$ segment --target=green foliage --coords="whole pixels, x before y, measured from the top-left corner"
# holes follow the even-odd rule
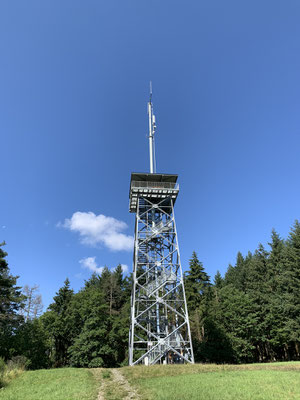
[[[121,365],[127,355],[127,346],[129,323],[129,301],[128,280],[123,278],[122,269],[119,265],[115,270],[104,269],[101,276],[94,274],[85,283],[84,287],[76,294],[70,289],[68,279],[58,292],[48,310],[40,319],[47,336],[49,351],[50,365],[55,366],[69,365],[79,367],[110,367]]]
[[[43,315],[42,320],[45,329],[48,333],[51,346],[50,352],[52,364],[56,367],[60,367],[68,365],[69,361],[68,353],[68,349],[72,342],[73,332],[73,322],[70,317],[69,309],[74,293],[72,289],[70,289],[70,283],[68,279],[66,279],[62,288],[60,288],[53,300],[55,301],[49,306],[49,310]]]
[[[235,266],[229,265],[224,280],[218,272],[215,278],[214,285],[203,290],[203,285],[200,279],[193,281],[194,288],[191,292],[191,283],[186,282],[187,292],[191,313],[190,320],[196,360],[215,362],[241,362],[291,360],[300,360],[300,223],[296,221],[286,241],[280,238],[278,234],[273,230],[271,236],[270,251],[266,251],[261,243],[253,254],[249,252],[246,258],[238,252]],[[195,264],[199,272],[204,273],[199,267],[200,264],[193,253],[191,272],[195,270]],[[190,271],[185,278],[193,275]]]
[[[1,356],[0,358],[0,375],[3,375],[4,370],[5,372],[6,365],[5,361]]]
[[[47,333],[41,320],[36,319],[31,321],[29,320],[25,323],[21,325],[16,334],[14,341],[14,345],[16,354],[21,354],[27,359],[26,364],[26,369],[36,369],[47,368],[49,365],[49,349],[47,337]]]
[[[210,282],[209,277],[204,270],[203,265],[199,260],[197,256],[196,252],[193,252],[192,257],[189,263],[189,270],[185,274],[185,292],[189,310],[194,310],[198,307],[201,302],[201,300],[205,293],[206,289],[210,286]]]
[[[6,259],[7,253],[3,251],[2,247],[6,244],[4,242],[0,244],[0,357],[7,359],[11,356],[11,352],[13,348],[14,333],[19,326],[23,319],[19,313],[20,310],[23,304],[24,296],[22,296],[20,287],[16,286],[18,276],[11,276],[9,268]]]

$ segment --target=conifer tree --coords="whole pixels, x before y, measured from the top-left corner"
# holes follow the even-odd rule
[[[201,299],[205,291],[210,285],[210,279],[204,269],[203,264],[199,260],[195,251],[194,251],[190,260],[189,265],[189,270],[185,274],[185,291],[189,310],[194,310],[200,305]]]
[[[7,261],[5,260],[7,253],[1,248],[6,244],[4,242],[0,244],[0,357],[8,358],[9,354],[9,350],[14,333],[22,320],[22,318],[19,312],[23,304],[24,298],[21,293],[21,287],[16,286],[17,278],[19,277],[11,275]]]
[[[74,296],[72,303],[71,318],[74,322],[74,316],[80,324],[79,328],[76,332],[72,345],[68,349],[71,366],[84,367],[98,367],[111,366],[109,361],[113,358],[113,351],[108,344],[108,334],[109,314],[108,305],[102,291],[95,286],[89,286]]]
[[[224,280],[221,275],[219,271],[220,270],[218,270],[214,278],[214,285],[217,289],[221,289],[221,288],[223,285],[224,284]]]
[[[64,283],[63,287],[58,290],[57,295],[53,297],[54,302],[48,306],[49,311],[43,317],[43,321],[48,331],[53,342],[53,361],[55,366],[64,366],[68,364],[68,349],[72,342],[73,332],[73,328],[70,317],[70,312],[69,307],[74,294],[73,290],[70,287],[70,280],[67,278]]]
[[[300,356],[300,295],[299,297],[300,289],[300,224],[298,220],[296,220],[289,234],[286,245],[285,269],[284,276],[284,282],[286,290],[285,295],[286,302],[284,310],[287,317],[287,319],[284,330],[286,337],[286,341],[284,345],[284,355],[286,359],[294,359]]]

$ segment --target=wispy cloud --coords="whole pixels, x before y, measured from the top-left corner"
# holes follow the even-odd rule
[[[83,266],[81,267],[88,269],[93,272],[95,272],[100,275],[102,273],[103,269],[103,267],[98,267],[98,265],[96,262],[96,257],[89,257],[82,259],[78,262]]]
[[[80,260],[79,261],[82,267],[98,274],[101,275],[101,274],[103,270],[105,268],[101,266],[99,267],[96,261],[96,256],[92,257],[87,257]],[[120,264],[122,268],[123,274],[127,274],[129,270],[129,267],[125,264]],[[79,276],[75,276],[78,277],[81,276],[81,274],[75,274]],[[113,271],[116,269],[115,268],[111,270]]]
[[[129,267],[125,264],[121,264],[122,270],[125,275],[129,272]]]
[[[127,251],[131,251],[133,247],[133,236],[127,235],[122,232],[127,228],[127,224],[124,222],[102,214],[96,215],[92,212],[78,212],[80,211],[74,213],[70,219],[65,219],[64,223],[58,223],[58,226],[63,227],[71,231],[79,233],[81,242],[88,245],[94,246],[101,244],[114,251],[119,251],[123,250]]]

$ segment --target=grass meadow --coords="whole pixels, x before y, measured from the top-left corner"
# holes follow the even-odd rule
[[[64,368],[60,369],[28,371],[23,372],[20,376],[13,380],[5,387],[0,390],[0,399],[3,400],[96,400],[98,391],[99,385],[91,372],[87,369]]]
[[[246,365],[218,365],[208,364],[156,366],[148,367],[142,366],[121,368],[118,370],[138,392],[140,400],[254,400],[283,400],[300,399],[300,362],[291,362],[287,363],[254,364]],[[128,389],[114,378],[116,374],[112,369],[85,369],[63,368],[50,370],[26,371],[9,382],[9,384],[0,390],[0,400],[96,400],[101,386],[105,400],[122,400],[128,396]],[[131,395],[132,400],[137,397]]]
[[[281,400],[300,399],[300,363],[296,362],[288,363],[253,364],[249,365],[214,365],[208,364],[155,366],[151,367],[122,368],[122,371],[132,385],[137,387],[142,399],[173,400],[205,400]]]

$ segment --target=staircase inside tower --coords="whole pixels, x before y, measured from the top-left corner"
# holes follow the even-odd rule
[[[185,304],[183,296],[182,277],[179,273],[180,268],[178,256],[178,248],[176,240],[176,233],[175,222],[168,202],[164,201],[161,207],[144,198],[139,198],[139,218],[140,228],[138,232],[136,253],[137,252],[136,294],[135,333],[135,344],[141,346],[135,349],[144,353],[136,362],[142,362],[147,365],[152,365],[158,363],[181,363],[186,361],[190,362],[190,356],[186,341],[182,333],[187,333]]]

